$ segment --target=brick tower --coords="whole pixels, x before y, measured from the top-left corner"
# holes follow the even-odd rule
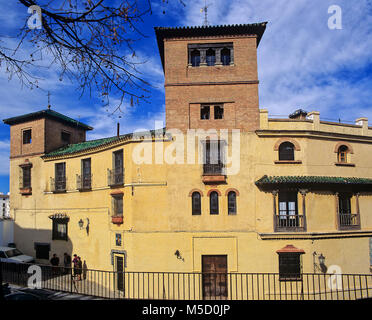
[[[165,75],[166,125],[168,129],[176,128],[185,131],[189,129],[233,129],[239,129],[243,131],[253,131],[259,128],[258,76],[257,71],[257,48],[266,27],[265,23],[225,26],[215,26],[168,28],[159,27],[155,28],[159,50]]]

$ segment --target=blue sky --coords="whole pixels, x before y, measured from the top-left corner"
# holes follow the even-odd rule
[[[361,116],[368,117],[372,121],[372,0],[345,1],[311,0],[209,0],[208,19],[211,25],[254,23],[265,21],[269,22],[258,50],[258,63],[260,108],[269,109],[269,115],[278,115],[285,116],[299,108],[309,111],[319,111],[322,119],[352,121]],[[47,90],[51,92],[51,104],[53,109],[91,125],[96,129],[88,134],[88,139],[116,135],[116,122],[120,122],[122,133],[131,132],[137,129],[153,129],[155,120],[165,120],[164,79],[153,27],[158,26],[193,26],[202,24],[205,15],[200,12],[205,0],[184,0],[186,7],[182,6],[177,0],[170,0],[167,6],[160,0],[152,0],[153,14],[148,16],[140,28],[148,37],[135,44],[136,54],[141,61],[147,61],[139,69],[143,77],[151,83],[150,94],[150,103],[142,103],[133,107],[126,103],[122,114],[111,116],[101,107],[100,100],[94,94],[81,97],[74,84],[65,79],[59,81],[58,71],[54,64],[48,69],[37,70],[43,79],[40,83],[44,90],[22,88],[17,79],[8,80],[8,76],[0,66],[0,115],[2,119],[43,109],[47,107]],[[15,1],[1,1],[0,6],[0,38],[9,45],[15,44],[15,36],[29,16],[26,9]],[[9,192],[9,127],[0,122],[0,192]],[[328,28],[328,7],[337,4],[342,10],[342,30],[332,30]],[[27,54],[31,48],[27,44],[22,53]],[[118,97],[112,96],[113,105]],[[44,62],[47,66],[48,56]]]

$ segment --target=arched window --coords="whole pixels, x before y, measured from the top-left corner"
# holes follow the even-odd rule
[[[196,67],[200,65],[200,52],[197,50],[193,50],[191,53],[191,63],[193,67]]]
[[[215,56],[215,51],[212,49],[208,49],[206,52],[206,62],[208,66],[214,66],[215,64],[216,57]]]
[[[192,215],[200,215],[201,213],[201,196],[199,192],[193,192],[192,195]]]
[[[218,194],[216,191],[215,191],[214,191],[210,193],[210,214],[219,214]]]
[[[231,59],[230,50],[226,48],[225,48],[221,50],[221,59],[222,65],[230,65]]]
[[[236,198],[236,193],[234,191],[230,191],[228,194],[228,214],[235,214],[237,213]]]
[[[338,162],[342,163],[346,163],[347,161],[347,155],[349,150],[347,146],[343,145],[341,145],[338,150]]]
[[[279,160],[294,160],[294,145],[290,142],[283,142],[279,147]]]

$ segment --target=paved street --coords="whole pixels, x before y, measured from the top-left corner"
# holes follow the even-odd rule
[[[96,297],[85,295],[76,294],[72,294],[67,292],[51,291],[53,290],[43,289],[31,289],[13,285],[10,285],[10,290],[11,288],[12,293],[17,291],[28,292],[38,296],[46,300],[100,300],[102,299]]]

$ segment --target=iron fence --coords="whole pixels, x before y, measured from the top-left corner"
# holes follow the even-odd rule
[[[38,265],[41,269],[40,288],[93,296],[110,299],[148,299],[193,300],[311,300],[353,300],[367,298],[372,298],[372,274],[324,274],[302,273],[300,278],[283,281],[284,275],[277,273],[209,273],[187,272],[136,272],[130,271],[120,272],[84,269],[78,269]],[[23,286],[28,286],[28,282],[31,275],[27,272],[31,264],[16,264],[2,262],[3,282]]]

